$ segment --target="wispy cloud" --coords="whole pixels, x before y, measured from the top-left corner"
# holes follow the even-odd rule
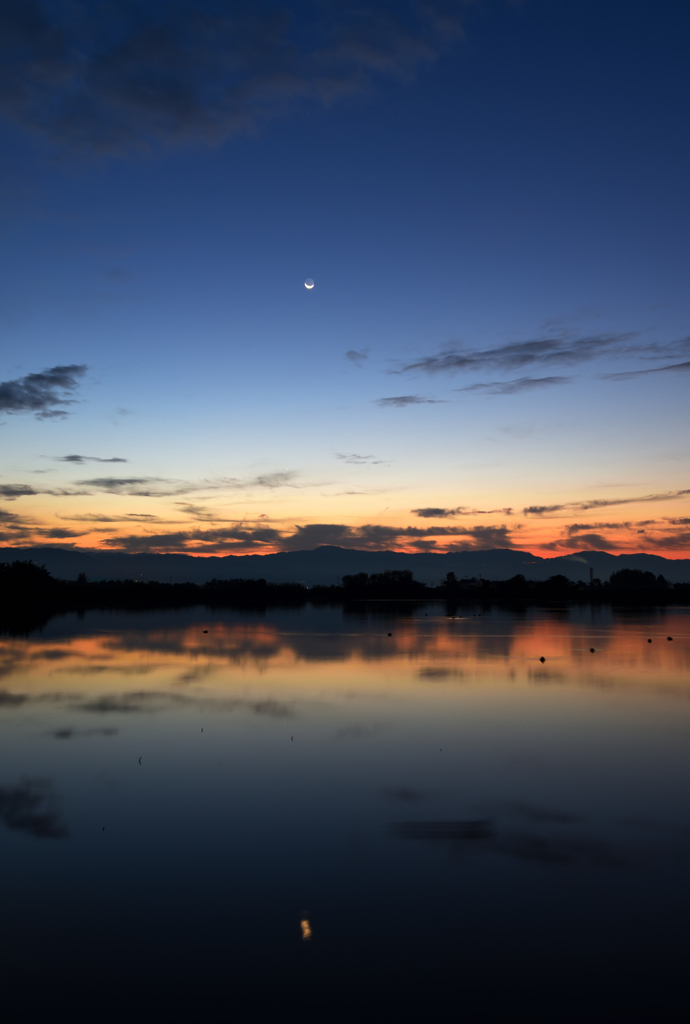
[[[208,507],[187,502],[175,502],[176,505],[184,515],[196,520],[206,522],[216,522],[224,521],[225,517],[216,510]]]
[[[127,513],[121,516],[115,516],[96,513],[87,513],[70,516],[57,516],[64,521],[72,521],[98,523],[113,523],[133,521],[154,522],[159,521],[159,517],[153,514],[133,513]]]
[[[373,455],[362,455],[355,453],[346,453],[334,452],[335,458],[336,458],[348,464],[359,465],[378,465],[387,464],[382,460],[378,459]]]
[[[356,527],[332,523],[297,525],[289,531],[252,524],[239,524],[230,526],[174,530],[163,532],[107,537],[102,543],[105,548],[133,553],[150,552],[185,552],[201,554],[220,554],[232,552],[278,550],[286,551],[307,550],[323,545],[372,550],[412,546],[419,550],[434,549],[439,538],[445,549],[462,550],[514,546],[507,526],[477,526],[393,527],[376,524],[367,524]]]
[[[21,484],[6,484],[0,486],[0,497],[9,500],[14,500],[19,497],[35,495],[40,492],[27,485]]]
[[[567,511],[584,511],[601,508],[648,502],[658,502],[680,498],[690,494],[690,488],[681,490],[650,494],[626,498],[596,499],[552,505],[536,505],[527,507],[522,510],[526,516],[540,516]]]
[[[381,549],[397,544],[427,545],[432,537],[463,538],[450,544],[452,550],[493,547],[511,547],[512,543],[507,526],[445,527],[396,527],[374,524],[352,527],[341,524],[309,524],[305,526],[297,526],[293,535],[282,538],[282,547],[286,550],[310,549],[322,545],[329,545],[352,548]]]
[[[639,370],[605,374],[601,375],[601,379],[619,381],[627,380],[646,375],[671,372],[685,372],[690,371],[690,361],[659,367],[648,368]]]
[[[380,398],[374,403],[383,408],[392,407],[396,407],[400,408],[412,405],[429,404],[439,404],[439,400],[427,398],[417,395],[405,395],[401,396],[396,396]]]
[[[458,516],[468,516],[494,514],[511,515],[513,511],[511,507],[489,510],[484,510],[473,508],[460,506],[455,508],[448,508],[428,507],[409,510],[414,514],[422,518],[454,518]]]
[[[563,537],[558,540],[542,545],[543,549],[556,551],[561,550],[571,550],[610,551],[619,549],[620,544],[597,532],[586,532],[570,537]]]
[[[12,513],[6,509],[0,508],[0,541],[8,541],[12,543],[29,538],[35,525],[32,519]]]
[[[203,481],[179,481],[155,477],[99,477],[76,481],[78,485],[113,494],[143,497],[166,497],[182,495],[198,492],[221,491],[250,491],[258,489],[277,489],[281,487],[295,487],[300,486],[296,481],[297,474],[292,471],[284,471],[259,475],[251,478],[219,478]]]
[[[150,477],[132,477],[128,478],[100,477],[76,481],[79,485],[93,488],[100,491],[117,494],[148,496],[170,494],[178,492],[153,487],[152,485],[170,483],[162,478]]]
[[[549,377],[535,378],[523,377],[506,381],[498,381],[486,383],[478,383],[455,390],[462,392],[478,391],[493,395],[510,395],[522,392],[570,383],[573,378],[564,376],[547,376]]]
[[[82,464],[86,462],[111,463],[125,463],[129,460],[120,457],[104,458],[74,454],[58,457],[54,460],[61,462]]]
[[[0,412],[13,414],[31,412],[39,419],[63,417],[67,414],[67,408],[77,400],[72,397],[87,369],[86,365],[56,365],[39,373],[33,373],[14,380],[0,382]]]
[[[278,545],[282,539],[281,533],[273,528],[245,529],[238,527],[198,530],[183,530],[164,533],[121,536],[108,538],[102,543],[109,548],[131,553],[148,552],[168,552],[187,551],[206,554],[224,553],[235,548],[242,550],[249,548],[259,549]]]
[[[84,535],[84,531],[74,531],[67,528],[55,527],[53,528],[43,528],[39,531],[42,536],[51,539],[65,539],[78,537]]]
[[[158,143],[201,142],[214,145],[269,118],[287,114],[298,103],[309,102],[329,106],[339,99],[368,92],[378,78],[409,78],[419,66],[432,62],[447,46],[461,35],[458,0],[402,0],[394,5],[378,0],[362,5],[307,2],[299,12],[261,0],[218,4],[208,0],[184,0],[163,4],[133,4],[123,0],[102,4],[43,4],[36,0],[24,0],[0,5],[1,54],[5,72],[0,93],[0,107],[5,117],[76,151],[120,153]]]
[[[359,366],[365,360],[369,358],[366,350],[360,351],[351,349],[345,352],[345,358]]]
[[[557,336],[523,341],[486,349],[471,349],[449,346],[436,355],[427,356],[406,364],[395,372],[401,373],[422,371],[430,374],[497,369],[510,371],[524,367],[555,364],[575,365],[614,353],[618,355],[632,351],[639,352],[641,347],[633,348],[629,344],[635,336],[632,332],[607,335],[593,335],[573,338],[567,332]],[[515,382],[498,382],[485,386],[492,387]],[[530,378],[519,378],[524,381]]]
[[[454,508],[426,507],[425,508],[413,509],[409,511],[414,514],[422,518],[452,518],[463,513],[463,507]]]

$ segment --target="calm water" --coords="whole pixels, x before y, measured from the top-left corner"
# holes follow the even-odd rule
[[[686,609],[619,615],[603,609],[447,618],[441,605],[403,613],[381,604],[377,614],[345,615],[341,609],[267,612],[264,616],[203,611],[63,616],[30,638],[0,638],[0,775],[3,1003],[15,1009],[15,1018],[149,1020],[165,1015],[226,1019],[423,1020],[687,1020],[690,889],[690,617]]]

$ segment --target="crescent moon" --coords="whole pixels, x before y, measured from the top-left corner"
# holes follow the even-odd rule
[[[310,278],[309,278],[304,282],[306,290],[310,290],[314,288],[314,281]]]

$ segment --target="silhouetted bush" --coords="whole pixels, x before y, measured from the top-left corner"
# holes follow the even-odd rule
[[[0,597],[4,602],[21,601],[30,597],[47,595],[54,587],[55,582],[45,566],[39,566],[31,561],[15,561],[11,563],[0,563]]]
[[[623,589],[623,588],[642,587],[646,588],[655,587],[666,587],[667,585],[663,577],[655,577],[654,572],[646,572],[641,569],[618,569],[618,572],[611,572],[611,577],[609,581],[611,587]]]

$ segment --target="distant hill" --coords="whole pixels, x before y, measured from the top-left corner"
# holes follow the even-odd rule
[[[588,582],[590,567],[595,578],[607,581],[612,572],[624,569],[639,569],[663,575],[669,582],[690,582],[690,559],[668,559],[651,554],[614,555],[604,552],[584,551],[552,558],[543,558],[524,551],[501,549],[444,554],[427,552],[410,554],[392,551],[371,551],[322,546],[316,549],[272,554],[236,555],[203,557],[183,554],[131,554],[51,547],[0,548],[0,561],[31,560],[46,567],[55,578],[74,579],[82,572],[90,579],[138,579],[146,581],[203,583],[211,579],[263,578],[273,583],[302,582],[308,586],[337,584],[343,575],[364,572],[370,574],[393,570],[410,570],[417,580],[436,586],[450,570],[459,578],[480,576],[490,580],[505,580],[519,573],[532,580],[544,580],[559,573],[572,580]]]

